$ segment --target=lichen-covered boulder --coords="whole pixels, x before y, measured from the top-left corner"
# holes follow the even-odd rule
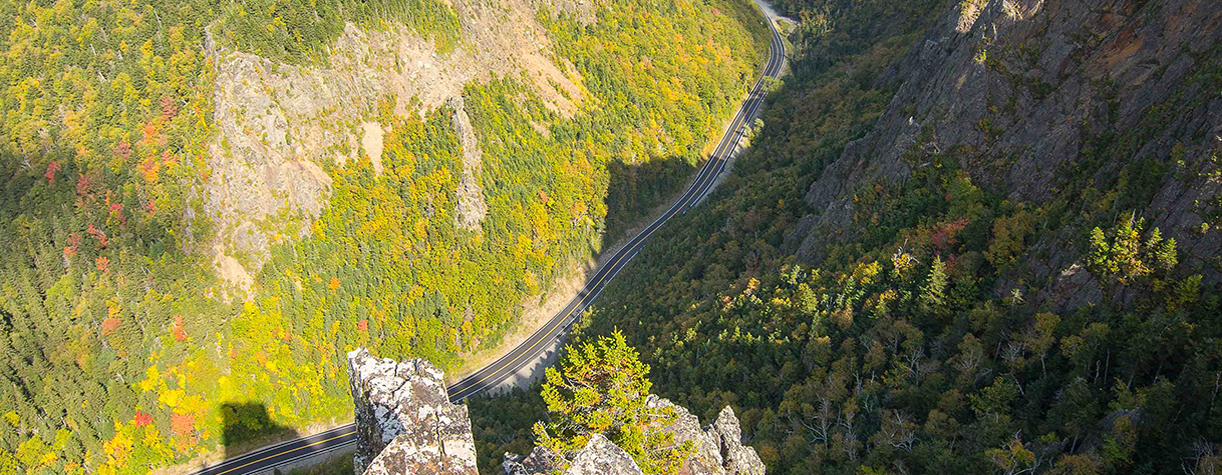
[[[658,412],[673,411],[676,417],[668,426],[654,428],[673,434],[676,445],[691,441],[695,452],[680,467],[680,473],[691,475],[764,475],[765,467],[755,450],[742,444],[739,422],[731,408],[725,407],[711,426],[702,428],[697,417],[684,408],[665,399],[650,395],[645,407]],[[597,433],[583,449],[572,454],[563,475],[607,474],[612,475],[639,474],[641,470],[627,453]],[[536,447],[528,457],[505,454],[503,468],[505,475],[539,475],[559,472],[566,462],[544,447]]]
[[[706,428],[701,427],[697,417],[681,406],[675,405],[667,399],[651,396],[645,405],[660,410],[673,410],[677,417],[670,425],[661,429],[674,434],[674,443],[693,442],[695,453],[685,463],[685,468],[681,472],[696,475],[763,475],[766,469],[755,450],[742,444],[739,422],[731,408],[726,405],[712,425]]]
[[[475,447],[466,406],[451,404],[445,388],[442,371],[424,359],[413,359],[400,362],[373,357],[364,347],[348,353],[349,379],[354,402],[358,441],[354,464],[356,474],[377,475],[404,474],[477,475]]]
[[[586,447],[576,455],[564,475],[643,475],[642,471],[628,453],[600,434],[595,434],[590,439]]]

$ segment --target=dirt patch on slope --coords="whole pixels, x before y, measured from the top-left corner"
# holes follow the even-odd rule
[[[364,122],[362,125],[363,135],[361,140],[362,146],[372,163],[376,175],[380,175],[383,169],[381,157],[383,146],[383,128],[376,122]]]

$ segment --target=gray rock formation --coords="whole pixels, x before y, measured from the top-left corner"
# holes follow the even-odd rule
[[[505,452],[502,468],[506,475],[525,475],[549,473],[562,467],[562,462],[554,452],[536,445],[531,454],[524,456]]]
[[[755,450],[742,444],[741,426],[739,421],[731,408],[727,405],[719,414],[712,427],[707,431],[714,437],[721,456],[721,462],[727,475],[734,474],[764,475],[765,467]]]
[[[358,442],[354,463],[355,474],[378,475],[402,474],[477,475],[477,469],[473,436],[466,406],[450,404],[444,384],[442,371],[424,359],[414,359],[401,362],[373,357],[364,347],[348,353],[350,386],[354,400]]]
[[[482,163],[483,153],[479,145],[474,128],[467,113],[461,96],[455,96],[446,102],[454,113],[452,121],[456,133],[461,141],[463,157],[462,159],[463,171],[457,191],[456,218],[458,227],[470,230],[480,231],[482,222],[487,214],[488,209],[480,182],[483,168]]]
[[[675,422],[663,430],[673,433],[675,443],[693,442],[697,452],[685,464],[681,472],[696,475],[764,475],[765,467],[753,448],[747,447],[742,444],[740,424],[732,409],[726,405],[710,427],[702,428],[699,424],[698,418],[682,407],[675,405],[666,399],[651,395],[646,407],[662,409],[673,408],[678,416]]]
[[[1222,43],[1222,9],[1216,0],[976,0],[954,4],[902,58],[876,80],[876,86],[898,86],[898,91],[869,134],[847,145],[842,153],[810,187],[804,201],[815,211],[804,217],[785,245],[806,260],[817,261],[827,254],[826,244],[856,240],[871,215],[853,197],[865,187],[884,187],[903,182],[915,170],[930,164],[922,154],[952,152],[974,184],[1008,199],[1041,205],[1082,199],[1067,190],[1064,171],[1076,168],[1098,187],[1109,186],[1121,175],[1149,181],[1150,198],[1143,197],[1136,212],[1178,242],[1182,262],[1201,267],[1207,283],[1222,280],[1213,258],[1222,250],[1222,234],[1197,230],[1216,213],[1222,182],[1214,176],[1222,146],[1222,98],[1217,74]],[[1020,267],[999,279],[995,291],[1001,296],[1022,282],[1048,282],[1043,295],[1029,303],[1066,310],[1103,299],[1097,286],[1077,264],[1079,249],[1064,244],[1085,238],[1064,225],[1065,232],[1034,236]]]
[[[666,399],[651,396],[646,406],[652,409],[662,409],[673,408],[678,417],[670,426],[660,429],[673,434],[675,443],[693,442],[695,452],[680,469],[680,473],[691,475],[763,475],[766,469],[755,450],[742,444],[740,423],[729,406],[725,407],[711,426],[702,429],[696,416]],[[628,454],[601,435],[595,435],[585,448],[575,454],[563,475],[632,475],[643,473]],[[532,475],[558,472],[563,466],[563,462],[555,453],[537,446],[530,455],[525,457],[506,454],[503,468],[506,475]]]
[[[585,448],[578,453],[564,474],[569,475],[591,475],[595,474],[618,475],[644,475],[628,453],[600,434],[595,434]]]
[[[364,347],[348,353],[349,380],[354,401],[358,444],[353,466],[357,475],[404,475],[408,474],[477,475],[475,447],[467,407],[450,403],[441,371],[426,360],[414,359],[401,362],[373,357]],[[661,410],[673,409],[677,416],[673,424],[659,429],[672,433],[676,443],[694,442],[695,452],[680,471],[689,475],[764,475],[765,467],[754,450],[742,444],[739,422],[730,407],[724,408],[711,426],[702,429],[696,416],[665,399],[650,395],[647,408]],[[584,449],[573,455],[563,473],[567,475],[638,475],[643,473],[629,454],[601,435],[594,435]],[[560,471],[566,462],[545,448],[538,447],[527,457],[507,455],[502,467],[507,475],[549,474]]]

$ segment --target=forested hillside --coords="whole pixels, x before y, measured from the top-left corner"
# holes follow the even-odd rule
[[[785,86],[771,96],[761,132],[736,163],[735,174],[703,205],[660,232],[612,284],[583,321],[582,339],[621,330],[650,367],[655,390],[706,419],[727,403],[740,415],[746,440],[775,474],[856,473],[1214,473],[1222,463],[1222,428],[1218,210],[1222,91],[1222,8],[1211,2],[1072,1],[832,2],[781,2],[800,24],[793,38],[801,53]],[[478,448],[487,453],[515,450],[531,437],[522,423],[540,417],[536,394],[516,393],[471,404]]]
[[[0,115],[0,177],[0,368],[4,431],[0,431],[0,473],[143,473],[287,428],[342,421],[352,415],[342,355],[359,344],[391,358],[425,357],[444,368],[455,367],[463,355],[496,343],[517,320],[524,300],[538,297],[574,263],[600,250],[605,235],[621,230],[684,181],[762,64],[767,32],[748,1],[639,0],[603,4],[581,11],[564,2],[508,3],[491,10],[461,1],[329,2],[272,1],[110,2],[3,2]],[[486,22],[507,12],[532,20],[548,42],[523,58],[547,58],[572,86],[560,84],[502,54],[503,67],[455,82],[459,94],[441,106],[360,83],[332,84],[320,79],[375,69],[410,79],[430,65],[400,58],[390,67],[358,40],[369,37],[436,62],[488,48],[464,33],[471,14]],[[232,190],[285,180],[252,205]],[[266,215],[232,227],[232,211],[258,205]],[[474,226],[461,217],[473,195],[483,200]],[[343,106],[320,102],[337,89],[369,92],[343,96]],[[357,136],[373,122],[381,154]],[[306,174],[315,188],[296,186],[293,173]],[[326,123],[321,132],[294,135],[314,123]]]

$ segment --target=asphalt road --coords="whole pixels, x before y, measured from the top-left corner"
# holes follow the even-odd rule
[[[747,98],[737,112],[725,134],[710,158],[700,170],[694,182],[675,204],[627,243],[591,278],[583,289],[559,312],[544,325],[516,348],[489,365],[454,383],[448,389],[451,400],[456,402],[496,386],[535,360],[552,342],[562,337],[583,312],[598,296],[605,286],[634,257],[650,238],[654,232],[675,216],[683,213],[699,202],[711,189],[717,178],[724,169],[762,103],[765,95],[762,77],[753,86]],[[773,28],[769,60],[762,76],[776,77],[781,70],[784,60],[783,43],[778,32]]]
[[[598,296],[606,285],[639,252],[655,231],[671,219],[699,203],[712,188],[758,112],[764,98],[763,77],[777,77],[785,64],[784,44],[774,24],[769,21],[772,34],[769,59],[762,76],[753,86],[709,160],[702,167],[693,183],[676,203],[624,246],[590,279],[585,287],[559,312],[518,347],[487,366],[456,382],[447,388],[452,402],[458,402],[497,386],[542,355],[552,342],[564,337],[573,323]],[[265,447],[196,471],[190,475],[251,475],[270,472],[276,467],[326,452],[356,446],[355,424],[348,424],[324,432]]]
[[[215,465],[196,470],[190,475],[252,475],[262,473],[271,473],[275,468],[307,457],[316,456],[326,452],[348,448],[355,449],[356,441],[355,424],[347,424],[324,432],[264,447],[243,455],[225,460]]]

